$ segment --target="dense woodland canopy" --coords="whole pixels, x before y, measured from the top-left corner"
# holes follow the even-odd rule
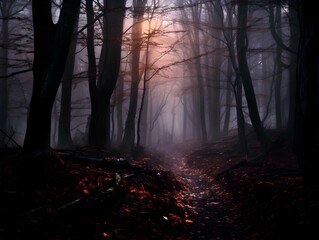
[[[272,142],[268,132],[274,130],[287,134],[298,158],[309,197],[318,199],[319,180],[318,143],[319,90],[318,79],[318,15],[310,1],[294,0],[279,1],[217,0],[190,0],[184,1],[146,0],[1,0],[0,8],[0,148],[23,147],[22,162],[26,169],[40,169],[50,154],[50,149],[74,149],[85,146],[106,151],[113,149],[135,155],[147,148],[162,150],[174,144],[190,142],[205,143],[212,142],[226,136],[236,136],[238,140],[238,152],[245,156],[250,150],[246,140],[248,133],[254,132],[262,149],[262,154],[266,154],[279,143]],[[311,216],[318,222],[319,211]]]

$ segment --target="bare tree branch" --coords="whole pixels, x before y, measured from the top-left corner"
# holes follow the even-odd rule
[[[13,72],[9,74],[4,76],[0,76],[0,80],[2,78],[7,78],[20,74],[32,71],[34,69],[30,68],[32,69],[27,69],[19,71]]]

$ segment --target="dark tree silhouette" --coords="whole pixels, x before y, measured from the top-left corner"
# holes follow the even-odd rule
[[[140,53],[142,48],[143,38],[142,39],[143,33],[143,27],[145,7],[147,0],[134,0],[133,3],[133,15],[132,38],[132,49],[131,72],[131,83],[130,100],[128,113],[127,118],[125,124],[124,137],[123,135],[122,147],[125,149],[130,149],[134,146],[135,132],[135,121],[137,109],[138,97],[138,89],[141,78],[140,69],[139,67],[140,63]]]
[[[231,3],[226,5],[227,15],[226,25],[223,29],[224,38],[225,38],[229,56],[228,55],[229,60],[229,64],[231,64],[235,74],[235,81],[231,83],[231,78],[232,77],[228,76],[228,81],[231,85],[235,96],[236,108],[237,124],[238,140],[239,150],[243,153],[247,154],[248,148],[246,139],[245,134],[245,120],[242,108],[242,80],[240,75],[238,63],[237,63],[234,43],[235,41],[233,35],[233,23],[232,25],[234,7]],[[223,15],[223,10],[221,4],[216,5],[219,15]]]
[[[42,157],[48,158],[50,146],[51,114],[52,109],[56,94],[62,78],[69,49],[72,38],[76,18],[79,13],[80,0],[64,0],[58,21],[55,25],[52,20],[51,11],[51,0],[33,0],[32,6],[34,33],[34,53],[33,76],[33,91],[30,106],[27,126],[23,150],[24,156],[28,161],[27,165],[30,167],[41,162],[45,165],[44,161]]]
[[[117,130],[116,145],[120,145],[122,141],[123,131],[124,133],[123,120],[123,110],[124,92],[124,76],[120,75],[117,81],[116,89],[115,90],[116,98],[115,105],[116,103],[116,108]]]
[[[257,136],[262,145],[267,149],[271,143],[269,138],[266,133],[260,118],[254,90],[247,60],[246,51],[248,45],[247,38],[247,17],[248,9],[249,3],[248,5],[248,0],[238,0],[238,21],[237,40],[236,38],[237,46],[237,52],[239,71],[241,76],[246,98],[248,106],[249,114],[251,121]]]
[[[281,17],[282,19],[281,12],[281,6],[280,4],[276,4],[275,9],[273,3],[269,3],[269,23],[272,34],[275,40],[278,39],[277,42],[278,42],[276,48],[276,57],[275,88],[275,101],[276,123],[276,128],[278,129],[282,129],[283,125],[282,118],[282,111],[281,107],[282,103],[281,98],[282,72],[283,70],[282,65],[282,50],[283,52],[282,44],[283,46],[282,40]],[[275,15],[274,13],[275,10]]]
[[[0,51],[0,75],[5,76],[8,74],[8,55],[9,33],[9,25],[8,14],[10,14],[9,4],[5,2],[4,1],[4,5],[0,8],[1,12],[1,16],[3,19],[1,22],[1,41],[3,46],[1,46]],[[7,130],[7,125],[8,103],[8,85],[7,78],[5,78],[0,80],[0,116],[1,114],[0,123],[0,128],[3,132]],[[4,145],[4,139],[2,134],[0,137],[0,146]]]
[[[76,52],[77,40],[78,21],[79,16],[78,15],[76,22],[74,30],[74,34],[71,43],[63,76],[62,80],[61,95],[61,106],[59,122],[58,131],[58,146],[64,148],[70,147],[72,145],[71,128],[71,106],[72,86],[72,82],[74,70]]]
[[[88,34],[88,46],[89,68],[89,86],[91,101],[91,115],[89,125],[89,145],[101,148],[110,148],[111,143],[110,140],[110,102],[117,80],[119,72],[121,59],[122,36],[123,32],[123,24],[126,0],[104,0],[103,29],[103,42],[99,62],[98,74],[96,74],[96,65],[95,61],[93,33]],[[94,15],[88,15],[88,21],[89,25],[93,24]],[[92,29],[87,31],[92,31],[94,26],[91,26]],[[86,2],[92,4],[91,0]]]
[[[206,66],[207,84],[208,87],[207,92],[208,104],[209,128],[209,137],[212,139],[218,139],[221,132],[220,128],[221,122],[221,69],[223,57],[222,44],[222,34],[223,16],[215,6],[218,5],[214,2],[204,2],[207,9],[208,17],[209,25],[210,23],[207,39],[210,35],[210,40],[212,43],[215,50],[213,56],[207,56],[207,59],[211,58],[212,68],[210,69]],[[207,65],[209,66],[209,61],[207,61]]]
[[[300,32],[298,18],[298,0],[289,0],[289,18],[290,34],[289,49],[291,49],[290,56],[289,74],[290,76],[289,88],[290,92],[289,97],[289,114],[288,118],[287,127],[292,133],[295,125],[295,103],[296,81],[297,58],[297,54],[299,45]]]
[[[194,60],[194,64],[191,69],[196,75],[196,82],[195,86],[192,91],[193,102],[195,111],[197,110],[199,111],[195,114],[194,123],[194,127],[197,131],[198,136],[202,142],[207,142],[208,138],[207,133],[207,126],[205,114],[205,109],[207,104],[205,100],[205,91],[204,87],[206,82],[203,76],[203,72],[201,67],[202,63],[202,59],[200,57],[196,57]],[[203,13],[203,6],[196,1],[191,0],[186,3],[193,7],[191,7],[189,12],[186,11],[186,9],[182,9],[182,20],[184,23],[184,29],[189,32],[188,37],[190,44],[190,48],[191,52],[194,56],[200,56],[202,53],[200,38],[201,33],[200,31],[201,17]]]
[[[301,28],[298,67],[296,106],[296,125],[295,140],[298,158],[302,173],[305,186],[306,195],[308,202],[308,220],[309,226],[308,233],[311,238],[316,239],[319,237],[317,229],[319,225],[319,146],[319,128],[318,124],[319,116],[319,83],[318,67],[319,61],[319,16],[311,1],[299,1],[300,7],[300,14],[299,16]]]

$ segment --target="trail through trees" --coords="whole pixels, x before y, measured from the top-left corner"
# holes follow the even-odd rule
[[[168,158],[166,168],[178,176],[185,185],[187,189],[181,193],[187,209],[190,214],[189,218],[191,221],[189,225],[189,239],[236,239],[236,236],[241,235],[237,224],[233,224],[236,220],[237,214],[229,199],[227,191],[221,188],[213,177],[207,175],[200,170],[190,167],[187,163],[187,157],[177,152],[169,154]]]

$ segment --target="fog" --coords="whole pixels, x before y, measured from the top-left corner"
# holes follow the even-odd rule
[[[251,115],[259,115],[264,128],[279,129],[288,128],[291,114],[293,83],[294,79],[290,73],[296,55],[287,49],[292,47],[292,28],[297,20],[290,20],[293,15],[286,4],[271,4],[260,2],[249,6],[247,18],[245,50],[239,51],[238,31],[238,7],[227,0],[213,1],[199,1],[195,0],[181,1],[169,1],[157,0],[134,6],[130,0],[126,2],[120,69],[109,107],[109,122],[111,146],[122,147],[128,126],[125,121],[133,121],[133,140],[129,140],[131,147],[140,141],[141,146],[164,149],[168,146],[188,141],[202,143],[216,140],[223,136],[238,134],[238,111],[242,111],[246,126],[252,125]],[[32,91],[33,35],[31,7],[29,1],[11,0],[1,4],[1,63],[1,146],[13,146],[17,143],[22,146],[26,129],[27,117]],[[88,77],[87,26],[93,24],[87,21],[85,4],[83,2],[80,13],[78,27],[71,93],[70,130],[73,146],[89,146],[88,136],[91,105]],[[103,44],[102,17],[103,1],[97,1],[94,6],[94,45],[98,74],[103,66],[99,63]],[[61,116],[62,93],[61,84],[52,110],[51,133],[51,146],[63,148],[59,143],[59,120]],[[242,76],[240,52],[246,56],[251,80],[254,92],[249,94],[256,100],[258,112],[253,112],[248,103],[246,90],[239,82],[245,83],[247,76]],[[134,111],[133,120],[126,120],[133,101],[132,81],[138,81],[137,102]],[[58,0],[52,10],[54,22],[58,19],[60,2]],[[133,1],[137,4],[143,1]]]

